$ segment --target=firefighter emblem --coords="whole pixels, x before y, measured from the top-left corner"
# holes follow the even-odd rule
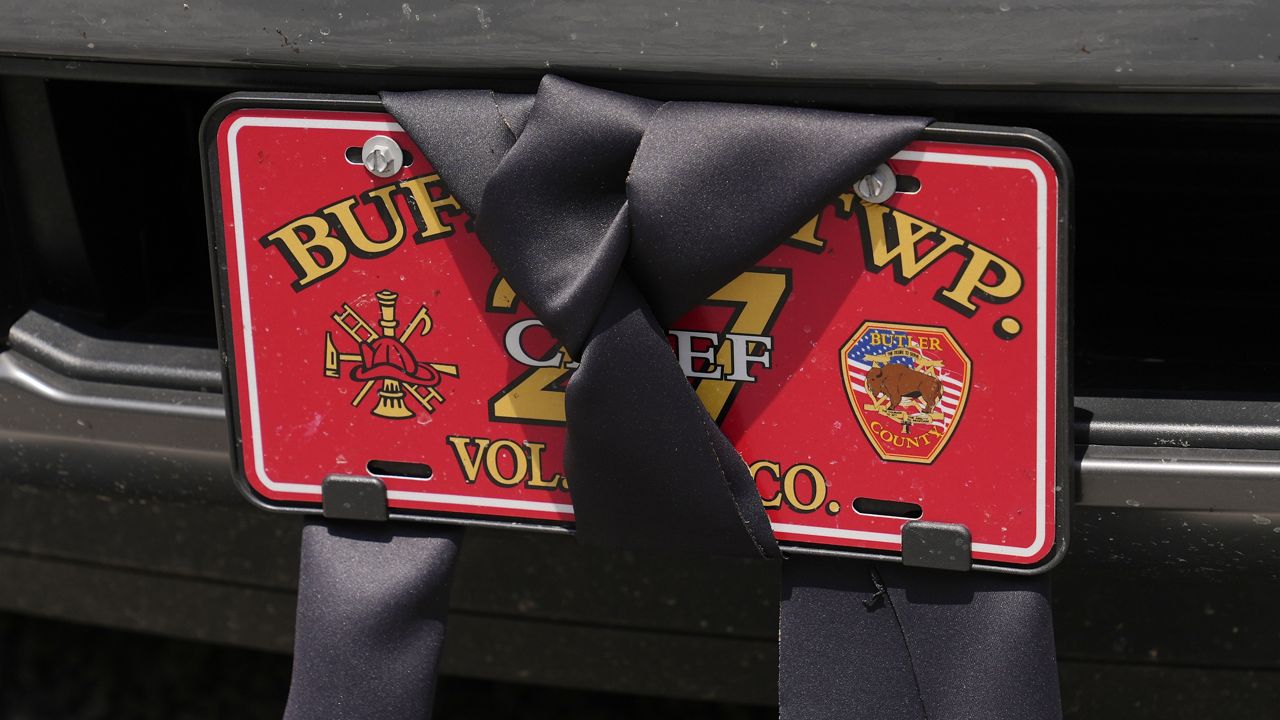
[[[866,321],[841,349],[843,379],[853,412],[872,447],[882,460],[931,464],[941,452],[958,424],[968,397],[971,369],[969,358],[946,328]]]
[[[375,293],[379,314],[376,328],[368,322],[348,303],[343,303],[341,310],[332,314],[332,319],[345,334],[357,343],[357,353],[340,352],[331,332],[325,332],[324,375],[329,378],[341,378],[344,362],[352,365],[347,377],[361,384],[352,401],[352,406],[359,407],[376,387],[376,400],[370,412],[373,416],[389,419],[405,419],[417,416],[410,399],[429,414],[434,413],[446,400],[439,387],[445,376],[457,378],[460,373],[456,364],[419,361],[409,346],[411,339],[426,337],[432,330],[433,322],[426,306],[420,306],[402,330],[397,316],[398,293],[385,289]]]

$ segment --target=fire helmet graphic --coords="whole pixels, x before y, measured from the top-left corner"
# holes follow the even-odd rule
[[[324,375],[330,378],[340,378],[342,363],[353,363],[349,378],[362,384],[351,404],[358,407],[376,386],[377,400],[370,414],[388,419],[408,419],[417,415],[405,398],[410,398],[429,413],[434,413],[446,398],[439,388],[444,376],[457,378],[460,373],[456,364],[419,361],[408,344],[411,339],[427,337],[434,325],[426,306],[421,306],[401,331],[396,314],[398,293],[385,288],[375,294],[379,309],[378,329],[369,323],[348,303],[342,304],[342,310],[333,314],[332,319],[358,346],[358,353],[340,353],[331,333],[325,332]]]

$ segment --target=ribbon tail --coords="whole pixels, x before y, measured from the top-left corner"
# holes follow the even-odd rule
[[[352,523],[317,519],[308,521],[303,531],[293,673],[285,720],[414,719],[430,718],[447,613],[450,582],[462,535],[460,528],[427,525],[415,526]]]
[[[783,562],[779,678],[781,720],[831,720],[850,717],[890,720],[939,720],[967,718],[990,720],[1052,719],[1062,717],[1047,578],[924,570],[893,564],[794,556]]]

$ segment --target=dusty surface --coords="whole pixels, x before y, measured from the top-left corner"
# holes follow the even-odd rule
[[[281,718],[288,689],[290,660],[288,656],[196,643],[0,613],[0,718],[7,720],[75,720],[122,719],[209,720],[233,717],[242,720]],[[694,720],[764,720],[777,717],[774,708],[730,706],[553,689],[445,677],[440,685],[435,720],[491,720],[516,717],[526,720],[620,720],[679,717]]]
[[[140,719],[191,720],[280,718],[286,699],[290,668],[289,656],[97,628],[0,613],[0,720],[57,720]],[[1208,718],[1271,718],[1280,704],[1280,672],[1258,670],[1088,663],[1076,661],[1061,665],[1066,720],[1204,720]],[[680,718],[684,720],[775,720],[776,708],[711,704],[443,677],[434,720],[627,720]]]

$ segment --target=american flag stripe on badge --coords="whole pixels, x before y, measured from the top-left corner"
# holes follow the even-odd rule
[[[894,339],[892,343],[872,343],[873,334],[866,334],[849,352],[847,358],[847,370],[853,390],[868,396],[865,386],[865,373],[874,367],[866,358],[870,356],[884,355],[892,350],[910,346],[908,333],[902,331],[886,330],[881,335]],[[944,383],[944,396],[940,404],[941,413],[946,417],[941,421],[927,423],[945,428],[954,420],[963,387],[963,383],[944,369],[940,368],[933,373]],[[888,362],[902,364],[914,368],[915,363],[911,357],[904,355],[889,358]],[[924,352],[919,353],[930,360],[937,360],[940,358],[931,358]]]

